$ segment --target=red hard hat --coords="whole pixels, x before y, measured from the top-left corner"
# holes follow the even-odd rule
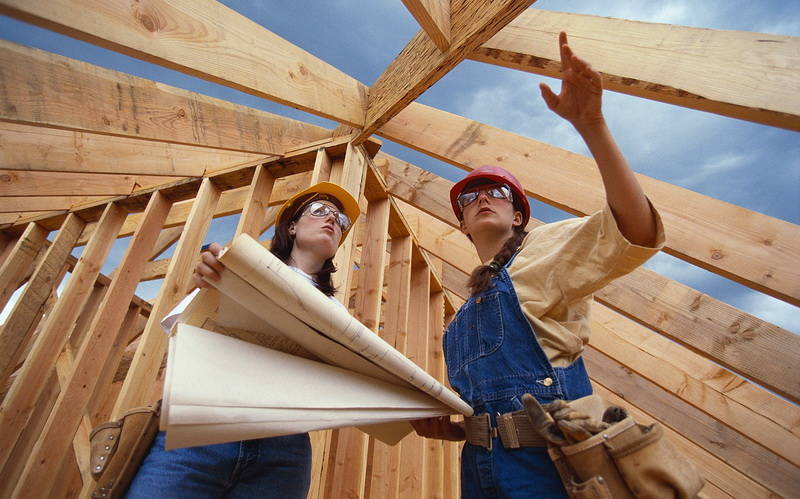
[[[530,215],[530,207],[529,202],[519,181],[511,173],[504,169],[496,166],[488,165],[484,165],[474,170],[461,180],[453,185],[450,191],[450,199],[452,208],[457,218],[462,220],[462,212],[457,202],[457,198],[468,183],[478,179],[486,179],[505,184],[511,188],[515,203],[515,207],[523,213],[522,228],[527,225]]]

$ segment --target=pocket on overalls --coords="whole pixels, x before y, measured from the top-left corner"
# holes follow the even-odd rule
[[[482,357],[489,355],[497,350],[502,345],[504,332],[503,328],[499,292],[495,292],[485,295],[479,295],[465,304],[459,311],[445,334],[444,345],[449,377],[454,377],[468,364]]]

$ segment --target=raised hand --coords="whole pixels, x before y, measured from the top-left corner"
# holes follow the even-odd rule
[[[602,122],[603,118],[601,107],[602,81],[600,74],[592,69],[588,63],[574,54],[567,42],[567,35],[562,31],[559,35],[559,41],[562,75],[562,82],[560,94],[556,95],[547,84],[541,83],[540,90],[543,98],[549,108],[557,114],[570,122],[579,130],[583,127]]]

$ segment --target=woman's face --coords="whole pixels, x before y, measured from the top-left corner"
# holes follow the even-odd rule
[[[321,203],[330,207],[333,211],[322,217],[312,215],[309,211],[309,206],[304,207],[302,214],[290,227],[290,232],[294,229],[294,244],[303,249],[311,249],[325,258],[322,259],[332,258],[335,254],[342,236],[342,229],[336,221],[335,212],[340,212],[339,208],[332,202],[325,200],[319,200],[315,203]]]
[[[496,182],[489,181],[479,182],[466,186],[463,192],[474,192],[478,193],[477,199],[462,208],[463,219],[461,226],[462,230],[465,234],[473,236],[481,232],[510,232],[514,227],[522,224],[522,213],[514,208],[513,202],[507,199],[492,197],[487,191],[497,184]]]

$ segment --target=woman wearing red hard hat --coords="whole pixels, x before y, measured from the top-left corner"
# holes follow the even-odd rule
[[[450,422],[448,418],[432,418],[413,422],[420,436],[467,441],[462,452],[462,496],[469,497],[565,497],[565,489],[544,444],[525,417],[516,418],[523,406],[521,396],[530,392],[541,404],[557,399],[572,400],[591,394],[592,389],[581,355],[590,335],[589,312],[592,294],[614,279],[633,270],[662,248],[664,236],[660,218],[646,197],[608,130],[601,109],[602,77],[585,62],[574,55],[563,32],[559,37],[563,84],[558,96],[542,83],[541,94],[548,107],[575,127],[593,154],[605,186],[607,206],[593,215],[539,226],[525,232],[531,209],[521,184],[510,172],[496,166],[480,166],[454,185],[449,196],[463,233],[472,241],[483,264],[474,270],[469,281],[471,297],[459,310],[444,335],[444,350],[450,384],[475,411],[463,425]]]

